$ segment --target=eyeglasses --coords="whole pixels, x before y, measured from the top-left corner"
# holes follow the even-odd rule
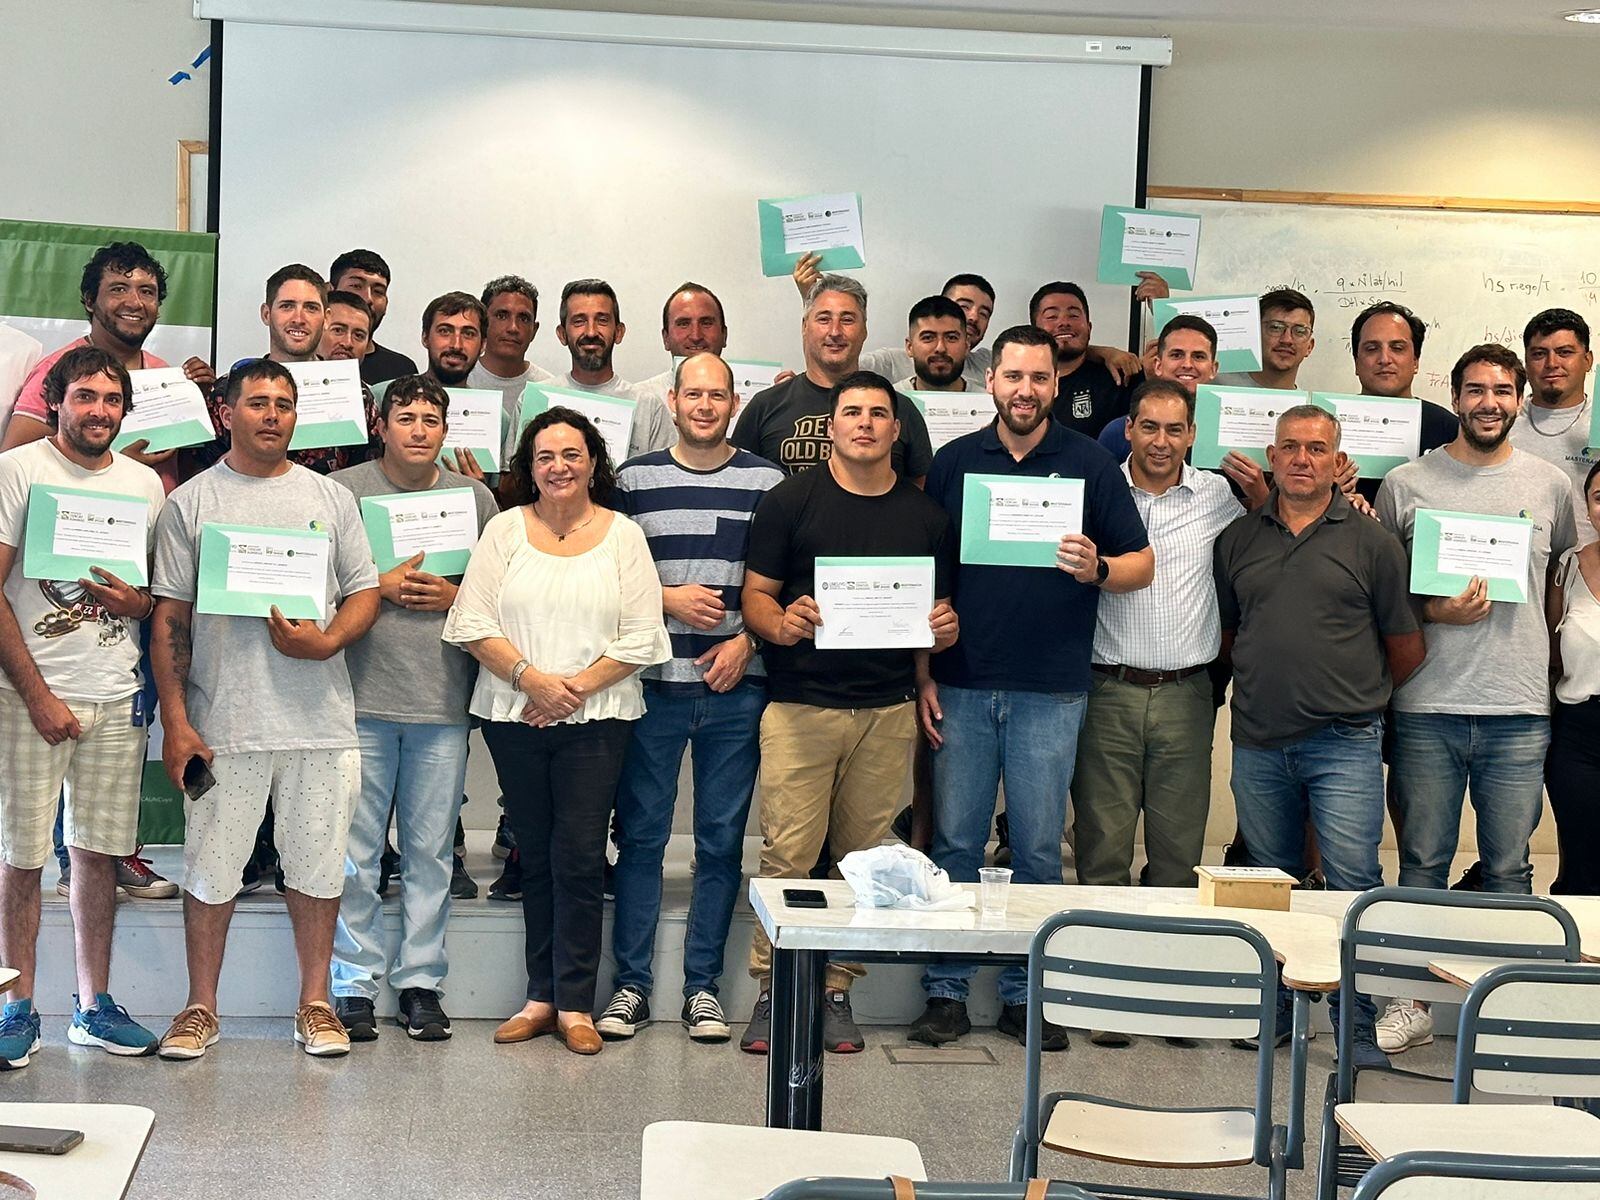
[[[1309,325],[1301,324],[1289,324],[1280,320],[1272,320],[1265,322],[1264,328],[1270,337],[1280,337],[1286,332],[1290,333],[1293,339],[1297,341],[1304,341],[1311,337],[1313,331]]]

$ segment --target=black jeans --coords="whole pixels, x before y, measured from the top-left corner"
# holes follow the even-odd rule
[[[1552,715],[1552,737],[1545,764],[1545,780],[1556,824],[1559,853],[1558,878],[1550,885],[1552,894],[1588,895],[1600,893],[1600,697],[1592,697],[1581,704],[1556,703]]]
[[[632,721],[611,719],[537,729],[521,722],[485,722],[481,730],[493,758],[508,817],[521,855],[528,1000],[553,1003],[560,1011],[593,1011],[602,940],[603,883],[608,825],[624,755],[632,733]]]

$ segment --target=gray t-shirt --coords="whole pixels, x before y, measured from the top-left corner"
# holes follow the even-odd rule
[[[272,646],[266,618],[196,613],[192,620],[192,659],[187,696],[189,722],[216,753],[356,748],[352,689],[343,651],[321,662],[286,657]],[[297,464],[278,477],[260,478],[238,474],[222,460],[172,492],[157,522],[152,592],[159,596],[191,603],[196,599],[200,533],[206,523],[327,532],[331,542],[327,599],[330,620],[342,598],[377,586],[377,575],[356,502],[347,488]]]
[[[1398,536],[1411,556],[1417,508],[1531,518],[1535,524],[1525,603],[1494,602],[1486,619],[1468,626],[1425,622],[1426,659],[1393,697],[1393,707],[1401,712],[1470,715],[1548,714],[1550,693],[1548,670],[1550,651],[1544,609],[1547,567],[1575,543],[1572,495],[1566,475],[1548,463],[1515,448],[1507,461],[1491,467],[1469,466],[1441,448],[1388,472],[1378,492],[1375,507],[1380,521]]]
[[[466,725],[467,707],[477,672],[477,663],[466,652],[441,640],[447,613],[415,611],[383,600],[377,622],[363,639],[352,644],[346,652],[357,716],[406,724]],[[357,499],[408,491],[391,480],[375,460],[334,473],[328,478],[348,488]],[[483,484],[441,467],[434,483],[423,491],[469,488],[475,493],[478,531],[499,511],[493,496]]]
[[[914,375],[914,362],[901,346],[862,352],[858,365],[860,370],[873,371],[892,381]],[[967,381],[970,390],[984,391],[986,386],[986,371],[992,364],[992,349],[986,345],[969,351],[963,370],[963,376]]]
[[[662,400],[615,374],[603,384],[590,385],[579,382],[569,373],[542,381],[561,388],[627,399],[636,403],[630,434],[627,459],[655,450],[669,448],[677,442],[677,430]],[[518,418],[508,422],[506,443],[502,462],[508,464],[520,441],[521,423]],[[612,464],[615,469],[623,464],[618,462]]]
[[[528,383],[552,382],[556,377],[531,361],[527,370],[514,377],[504,377],[491,372],[480,360],[472,369],[465,382],[468,388],[501,390],[507,429],[515,427],[521,408],[523,392]]]
[[[1571,481],[1578,543],[1582,547],[1596,540],[1597,534],[1587,515],[1587,507],[1583,494],[1584,479],[1596,460],[1596,451],[1589,447],[1591,416],[1590,400],[1586,400],[1576,408],[1554,409],[1540,407],[1527,400],[1509,438],[1512,445],[1561,469]]]

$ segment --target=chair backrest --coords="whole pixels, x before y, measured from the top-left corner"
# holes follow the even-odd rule
[[[1600,965],[1576,964],[1516,965],[1499,966],[1480,977],[1470,990],[1461,1012],[1455,1075],[1455,1102],[1466,1103],[1473,1088],[1486,1093],[1564,1098],[1600,1098]]]
[[[1030,950],[1023,1128],[1028,1137],[1037,1137],[1041,1020],[1065,1026],[1164,1037],[1223,1039],[1259,1037],[1256,1106],[1256,1158],[1266,1163],[1271,1132],[1272,1048],[1275,1036],[1277,968],[1270,946],[1258,931],[1236,920],[1069,910],[1047,918],[1035,935]]]
[[[1600,1159],[1569,1160],[1491,1155],[1442,1154],[1437,1152],[1416,1152],[1397,1155],[1373,1166],[1356,1187],[1351,1200],[1469,1200],[1596,1200],[1600,1195]]]
[[[891,1179],[807,1178],[783,1184],[768,1194],[765,1200],[895,1200],[895,1191]],[[913,1185],[915,1200],[1024,1200],[1031,1188],[1027,1182],[917,1182]],[[1047,1200],[1096,1200],[1091,1194],[1070,1183],[1049,1181],[1044,1194]]]

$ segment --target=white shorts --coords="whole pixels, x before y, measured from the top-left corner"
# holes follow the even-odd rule
[[[268,751],[216,755],[211,768],[217,784],[197,800],[186,800],[185,890],[206,904],[224,904],[239,894],[242,872],[253,851],[269,798],[273,803],[275,839],[286,887],[313,898],[337,899],[343,892],[346,845],[352,812],[360,787],[360,752],[354,748],[334,750]]]
[[[65,795],[64,844],[113,857],[130,856],[136,849],[147,729],[132,723],[133,696],[103,703],[64,701],[81,726],[81,735],[52,746],[38,733],[21,698],[10,688],[0,688],[0,859],[16,869],[39,870],[51,855],[53,826],[59,797]]]

